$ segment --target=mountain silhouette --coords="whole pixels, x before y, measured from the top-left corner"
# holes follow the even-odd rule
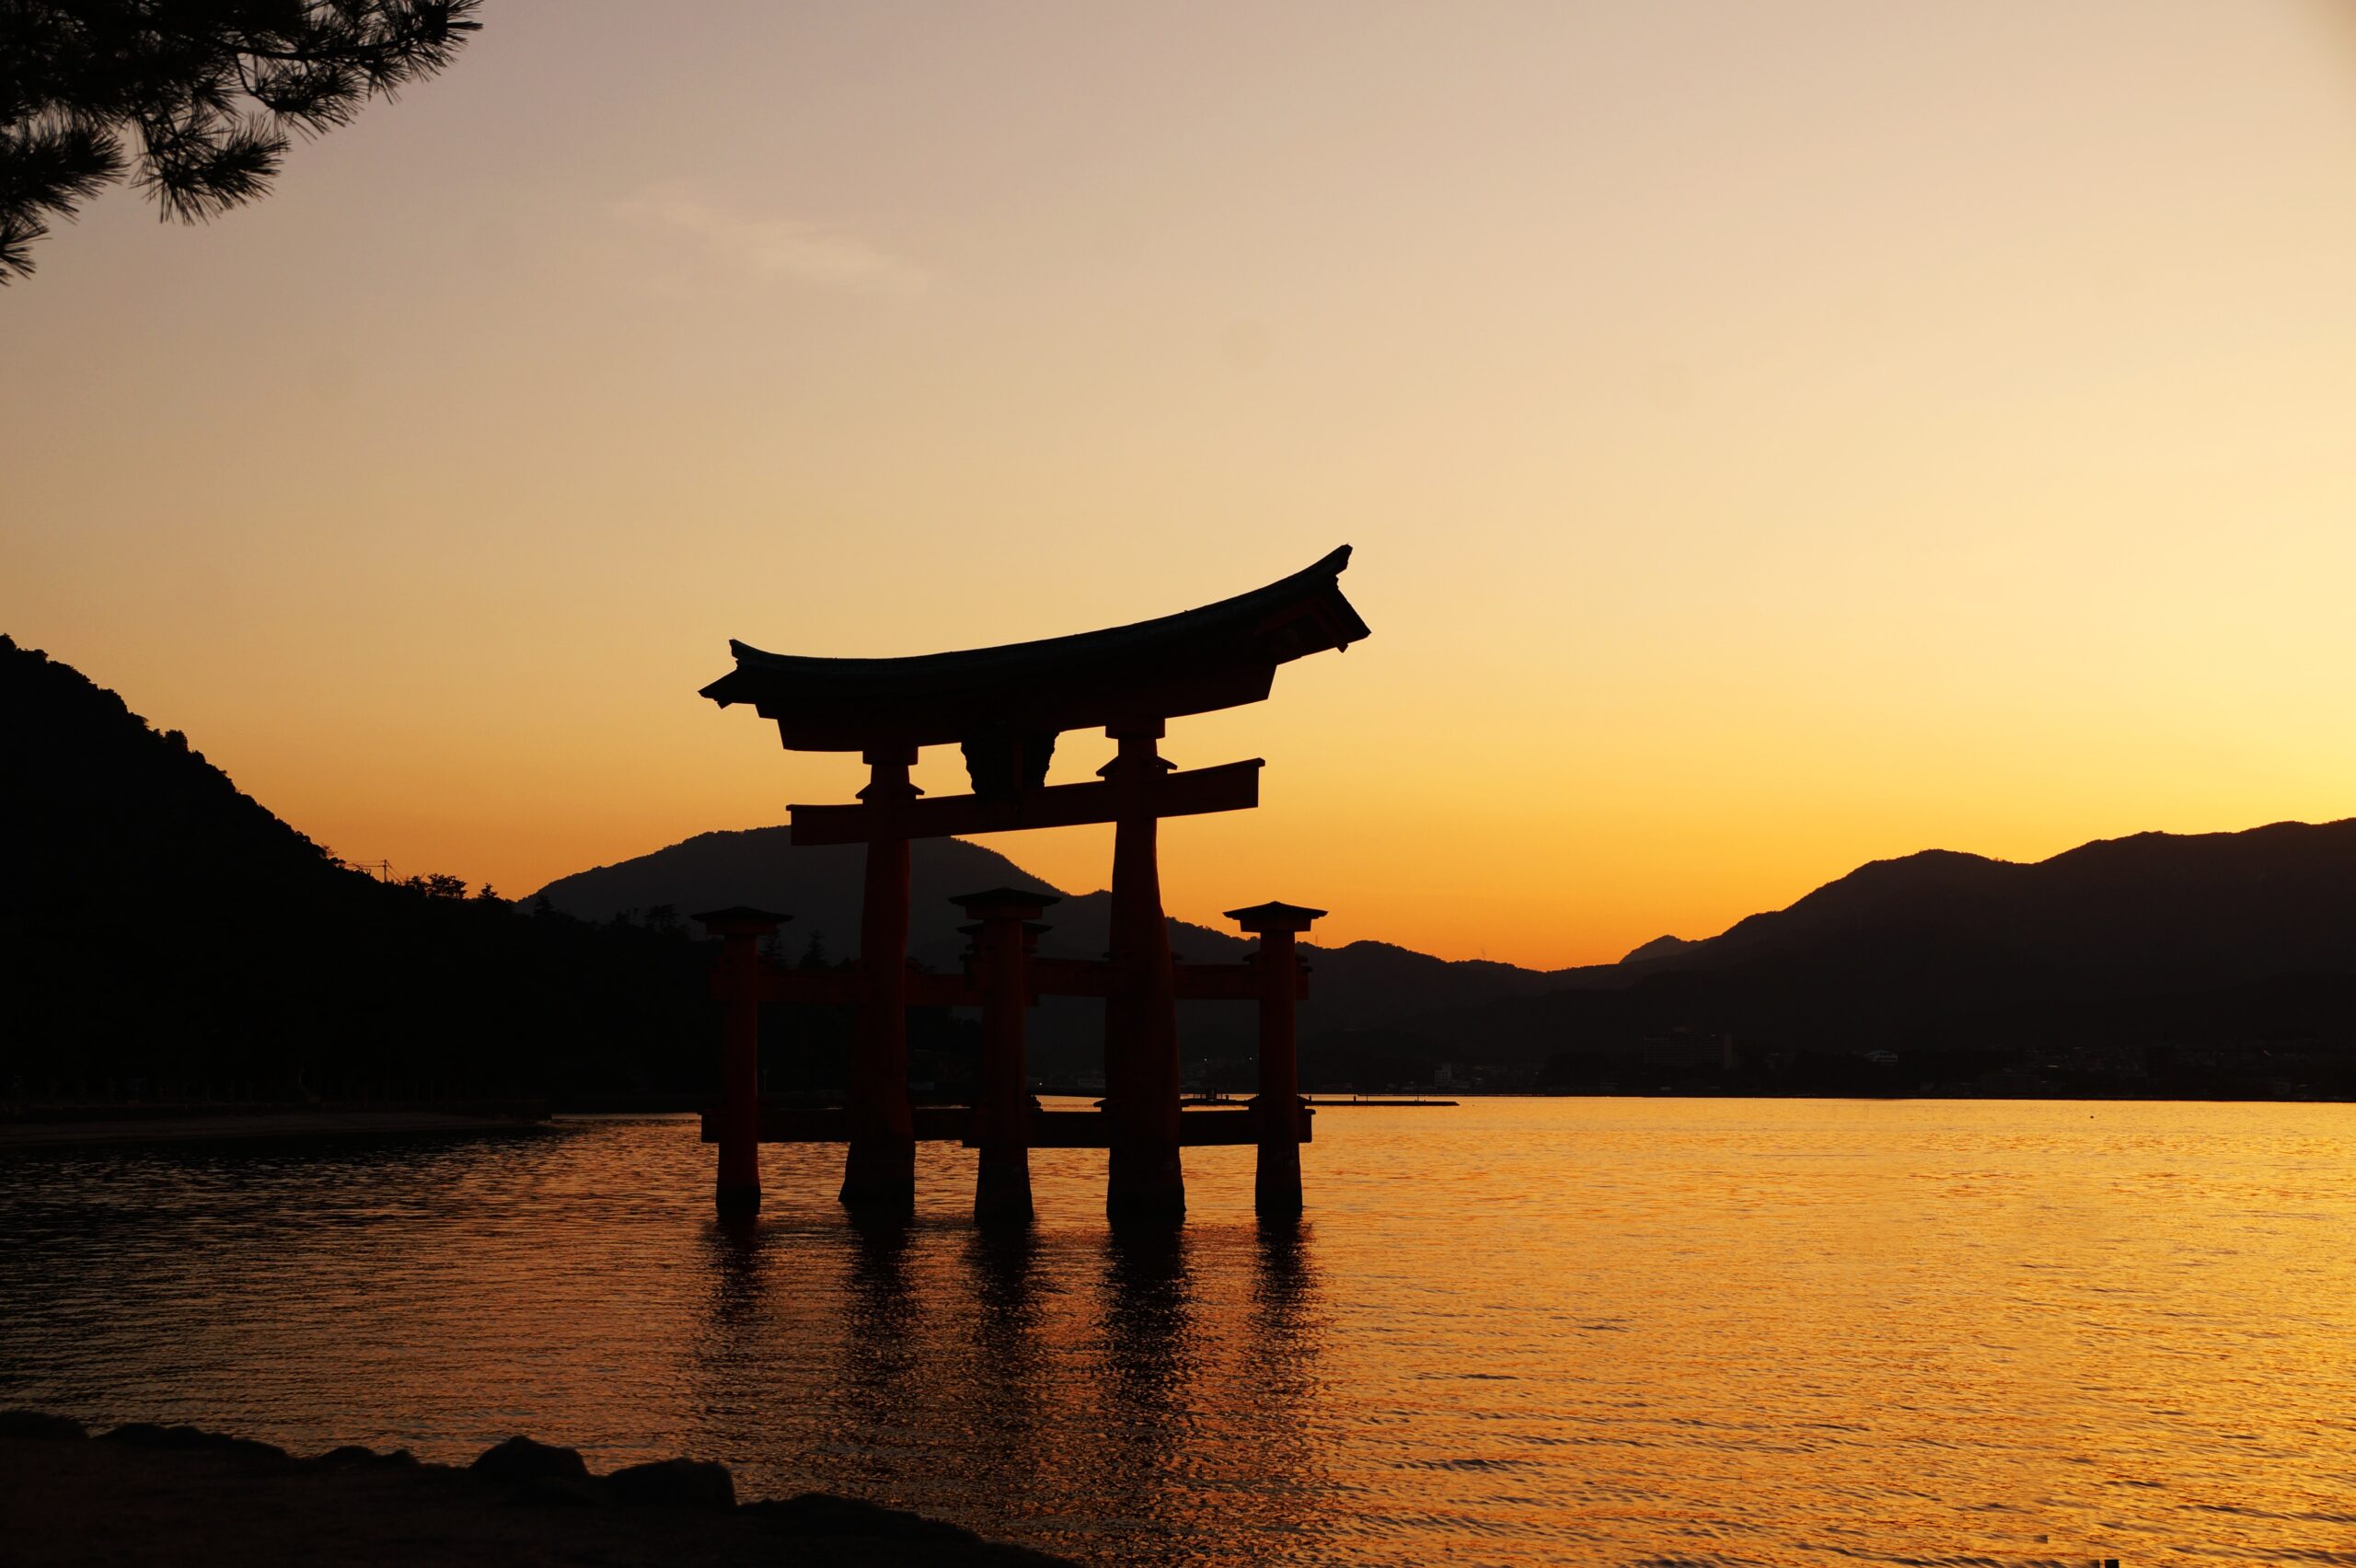
[[[661,850],[559,878],[531,895],[578,919],[602,921],[661,907],[687,912],[745,905],[792,914],[785,937],[797,952],[814,936],[825,952],[837,959],[858,956],[864,864],[862,845],[793,847],[786,826],[703,833]],[[972,918],[948,901],[954,895],[1000,886],[1062,893],[992,850],[955,839],[928,839],[912,845],[910,956],[934,968],[953,967],[966,942],[955,928]]]
[[[177,731],[159,731],[75,669],[0,635],[0,704],[8,739],[0,751],[0,1100],[436,1099],[696,1086],[710,1075],[716,1015],[706,981],[710,955],[684,930],[526,917],[444,875],[389,884],[352,870],[243,792]]]
[[[1766,1055],[1992,1052],[1991,1061],[2066,1042],[2307,1040],[2356,1034],[2356,1015],[2339,998],[2356,995],[2356,820],[2198,836],[2151,834],[2092,843],[2033,864],[1937,849],[1863,866],[1779,910],[1751,916],[1711,939],[1657,938],[1614,963],[1545,973],[1484,962],[1451,962],[1379,941],[1303,950],[1313,977],[1301,1016],[1306,1069],[1333,1082],[1426,1081],[1439,1062],[1491,1063],[1503,1082],[1529,1080],[1558,1055],[1625,1055],[1680,1032],[1737,1037],[1755,1062]],[[595,920],[657,905],[695,907],[745,900],[797,912],[836,957],[855,955],[861,859],[858,847],[795,849],[781,827],[703,836],[618,865],[563,879],[543,891],[560,908]],[[1060,892],[993,850],[945,838],[915,843],[911,954],[937,967],[953,965],[964,943],[949,894],[1001,882]],[[1054,1070],[1084,1070],[1100,1048],[1101,1009],[1051,997],[1034,1017],[1034,1045]],[[1249,1009],[1186,1003],[1181,1024],[1189,1059],[1237,1059],[1251,1052]],[[1050,912],[1043,951],[1089,958],[1103,952],[1108,897],[1101,892],[1068,896]],[[1233,962],[1251,950],[1237,935],[1172,920],[1172,948],[1195,962]]]
[[[43,901],[59,915],[95,915],[105,906],[119,909],[160,884],[213,889],[222,896],[299,896],[341,885],[346,877],[325,850],[241,791],[178,731],[155,731],[112,692],[98,686],[76,670],[0,635],[0,713],[6,713],[9,744],[0,769],[0,816],[14,904]]]
[[[824,955],[836,960],[858,956],[864,850],[860,846],[793,847],[788,827],[707,833],[651,853],[558,879],[529,897],[583,920],[608,920],[659,907],[688,910],[746,904],[792,914],[785,946],[797,952],[814,932]],[[1557,975],[1485,961],[1448,961],[1380,941],[1358,941],[1337,949],[1302,945],[1313,979],[1300,1015],[1304,1031],[1375,1028],[1401,1014],[1534,994],[1560,981]],[[951,837],[912,841],[910,957],[935,970],[955,968],[967,942],[958,928],[971,918],[948,900],[991,885],[1036,888],[1062,899],[1046,913],[1040,951],[1053,957],[1101,958],[1109,940],[1110,894],[1069,894],[989,848]],[[1101,1049],[1102,1003],[1048,997],[1034,1024],[1034,1045],[1068,1070],[1083,1070]],[[1196,1055],[1248,1052],[1255,1020],[1248,1006],[1183,1003],[1182,1032]],[[1172,918],[1167,923],[1172,947],[1183,962],[1240,963],[1255,945],[1240,934]]]
[[[304,1096],[536,1091],[594,1096],[697,1091],[711,1076],[716,1020],[705,979],[711,949],[679,914],[743,901],[794,912],[792,944],[816,935],[834,962],[856,956],[862,850],[791,847],[784,827],[713,834],[556,881],[520,908],[440,876],[387,884],[349,869],[246,794],[175,731],[159,731],[71,667],[0,637],[0,709],[9,724],[0,777],[0,1096],[222,1091]],[[1621,1064],[1710,1057],[1723,1036],[1737,1042],[1747,1090],[1865,1089],[1864,1054],[1909,1065],[1873,1082],[1960,1087],[2035,1069],[2046,1085],[2081,1092],[2356,1092],[2356,819],[2202,835],[2135,834],[2023,864],[1940,850],[1872,863],[1711,938],[1646,942],[1621,963],[1553,972],[1441,959],[1376,940],[1303,950],[1313,976],[1302,1014],[1304,1078],[1313,1087],[1427,1081],[1442,1061],[1495,1067],[1496,1083],[1611,1081]],[[964,946],[951,894],[999,884],[1057,890],[986,847],[944,838],[914,845],[914,958],[952,968]],[[1052,997],[1034,1015],[1034,1060],[1045,1072],[1082,1072],[1101,1064],[1102,1003]],[[1181,1011],[1188,1060],[1226,1081],[1249,1082],[1250,1007],[1189,1002]],[[1092,959],[1104,951],[1108,894],[1071,894],[1051,910],[1044,951]],[[1233,962],[1251,949],[1238,934],[1172,920],[1172,946],[1188,961]],[[934,1020],[931,1036],[954,1047],[955,1029]]]
[[[2154,1054],[2206,1064],[2183,1089],[2257,1078],[2356,1085],[2356,820],[2187,836],[2151,833],[2092,843],[2031,864],[1936,850],[1865,865],[1778,911],[1756,915],[1703,941],[1646,944],[1622,964],[1569,973],[1542,992],[1396,1017],[1395,1028],[1440,1053],[1527,1065],[1585,1056],[1627,1058],[1680,1034],[1735,1037],[1750,1060],[1883,1052],[1977,1071],[2061,1055],[2114,1069]],[[2066,1086],[2069,1071],[2054,1068],[2045,1081]]]
[[[1718,937],[1655,958],[1678,968],[1711,967],[1794,954],[1871,933],[1910,929],[1967,944],[1992,944],[2031,963],[2094,972],[2144,983],[2225,982],[2296,970],[2337,970],[2356,963],[2356,818],[2321,824],[2281,823],[2240,832],[2182,836],[2154,833],[2092,842],[2036,863],[2014,863],[1948,851],[1930,851],[1864,866],[1780,911],[1749,917]]]

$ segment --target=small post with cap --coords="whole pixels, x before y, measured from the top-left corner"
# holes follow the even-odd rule
[[[1225,912],[1247,932],[1260,937],[1260,950],[1253,960],[1259,978],[1258,1093],[1253,1101],[1257,1125],[1255,1209],[1262,1216],[1297,1216],[1303,1208],[1299,1157],[1304,1111],[1299,1097],[1297,996],[1301,974],[1296,939],[1327,912],[1272,901],[1263,905]]]
[[[758,1075],[759,940],[775,932],[792,917],[742,905],[695,915],[710,934],[722,938],[722,951],[715,974],[716,987],[724,1005],[715,1205],[722,1217],[750,1216],[761,1207],[761,1191],[757,1148],[759,1129]]]
[[[982,1035],[979,1082],[973,1121],[973,1141],[979,1151],[974,1212],[978,1224],[1026,1224],[1034,1216],[1028,1161],[1031,1124],[1024,1044],[1025,1012],[1032,1000],[1028,954],[1038,928],[1033,923],[1057,897],[1026,890],[998,888],[951,899],[979,923],[964,928],[975,939],[976,976],[982,993]]]

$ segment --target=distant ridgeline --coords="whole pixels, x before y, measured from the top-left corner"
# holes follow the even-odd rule
[[[2153,834],[2091,844],[2032,865],[1935,850],[1863,867],[1782,911],[1752,917],[1706,940],[1655,940],[1617,963],[1547,973],[1487,963],[1451,963],[1377,941],[1306,951],[1317,977],[1301,1012],[1304,1081],[1313,1090],[1432,1087],[1444,1063],[1450,1087],[1900,1093],[2356,1095],[2356,820],[2190,836]],[[856,848],[794,848],[780,827],[702,835],[656,853],[558,880],[539,895],[586,920],[662,905],[692,909],[742,901],[798,913],[788,941],[837,960],[855,948],[860,869]],[[980,846],[935,839],[915,845],[912,955],[937,967],[952,963],[962,940],[949,894],[980,886],[1046,884]],[[1181,1004],[1189,1069],[1204,1086],[1243,1088],[1252,1080],[1243,1021],[1216,1004]],[[1068,1081],[1097,1068],[1093,1005],[1052,999],[1040,1009],[1032,1049],[1037,1069]],[[1106,894],[1092,892],[1051,909],[1043,951],[1096,957],[1105,946]],[[1246,949],[1234,935],[1172,920],[1172,945],[1189,959],[1230,961]]]
[[[70,667],[0,640],[0,1098],[228,1095],[422,1098],[527,1093],[583,1103],[700,1093],[715,1075],[718,1023],[704,979],[711,950],[683,913],[742,903],[794,912],[773,959],[831,965],[857,957],[858,849],[791,847],[784,827],[703,835],[653,854],[561,879],[521,905],[474,895],[447,877],[387,884],[349,869],[247,796],[173,731],[161,733]],[[1648,942],[1620,963],[1543,974],[1492,963],[1450,963],[1380,942],[1306,951],[1317,976],[1302,1012],[1304,1083],[1311,1090],[1431,1087],[1444,1063],[1449,1085],[1635,1091],[2356,1094],[2356,821],[2194,836],[2141,835],[2020,865],[1938,851],[1873,864],[1707,940]],[[914,845],[912,960],[948,968],[963,945],[950,895],[996,885],[1051,888],[992,851],[952,839]],[[763,1047],[771,1090],[824,1090],[840,1081],[849,1022],[814,1010]],[[1198,1003],[1181,1009],[1190,1076],[1210,1088],[1245,1088],[1253,1078],[1244,1010]],[[1066,1000],[1043,1006],[1033,1038],[1035,1071],[1072,1084],[1099,1070],[1100,1004]],[[972,1059],[969,1024],[920,1011],[910,1018],[914,1078],[954,1093]],[[1106,895],[1091,892],[1056,905],[1046,952],[1094,958],[1105,948]],[[1172,920],[1172,946],[1191,960],[1231,961],[1247,947],[1234,935]]]

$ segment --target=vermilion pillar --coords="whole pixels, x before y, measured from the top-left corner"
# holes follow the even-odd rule
[[[906,970],[910,894],[908,841],[905,834],[878,830],[867,843],[860,945],[860,994],[851,1069],[849,1150],[839,1200],[847,1205],[878,1212],[912,1213],[914,1205],[914,1135],[909,1101],[906,1020]],[[907,778],[916,755],[913,748],[887,748],[864,752],[872,780],[859,796],[882,817],[920,793]]]
[[[714,986],[723,1004],[722,1047],[715,1204],[722,1217],[748,1216],[760,1209],[761,1196],[757,1147],[759,1128],[758,1037],[759,974],[757,942],[791,917],[742,905],[695,916],[710,933],[723,939]]]
[[[1172,766],[1158,755],[1159,721],[1110,729],[1119,745],[1115,758],[1101,771],[1116,788],[1110,955],[1120,977],[1107,1005],[1106,1074],[1110,1138],[1107,1213],[1114,1219],[1175,1220],[1184,1216],[1184,1189],[1179,1152],[1180,1080],[1174,978],[1159,886],[1156,786]]]
[[[1253,1102],[1257,1121],[1256,1212],[1266,1216],[1298,1216],[1303,1207],[1299,1152],[1305,1112],[1299,1096],[1297,1002],[1301,974],[1296,939],[1326,912],[1275,902],[1226,913],[1247,931],[1260,937],[1260,950],[1255,959],[1259,983],[1259,1092]]]
[[[1001,888],[953,899],[980,922],[966,928],[976,939],[976,978],[982,994],[982,1051],[972,1139],[979,1149],[974,1216],[982,1224],[1026,1224],[1034,1216],[1029,1168],[1032,1101],[1027,1083],[1024,1043],[1025,1011],[1033,1001],[1028,956],[1034,935],[1029,924],[1057,898],[1032,892]]]

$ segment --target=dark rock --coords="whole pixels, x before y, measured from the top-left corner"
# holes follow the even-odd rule
[[[166,1448],[191,1448],[209,1446],[210,1435],[196,1427],[183,1424],[168,1426],[152,1423],[128,1423],[115,1426],[101,1435],[101,1440],[146,1447]]]
[[[730,1470],[719,1462],[676,1458],[617,1470],[603,1478],[608,1493],[615,1501],[628,1504],[726,1509],[734,1506],[734,1490]]]
[[[80,1422],[64,1416],[27,1410],[0,1411],[0,1437],[28,1438],[48,1440],[85,1438],[88,1434]]]
[[[99,1440],[162,1449],[199,1449],[238,1453],[283,1460],[290,1458],[283,1448],[261,1441],[210,1432],[187,1424],[166,1425],[150,1423],[127,1423],[103,1433]]]
[[[488,1479],[516,1482],[588,1480],[586,1464],[577,1449],[541,1444],[523,1435],[515,1435],[479,1455],[469,1467],[471,1472]]]
[[[747,1505],[747,1510],[784,1534],[803,1538],[848,1537],[973,1548],[984,1544],[974,1532],[907,1511],[826,1493],[805,1493],[787,1499],[764,1501]]]
[[[381,1452],[358,1445],[344,1445],[319,1455],[314,1462],[323,1465],[335,1466],[375,1465],[399,1467],[415,1467],[419,1462],[410,1449],[402,1448]]]
[[[585,1476],[574,1478],[548,1476],[530,1479],[514,1484],[509,1499],[512,1504],[526,1506],[559,1508],[599,1507],[606,1505],[610,1500],[598,1479]]]

